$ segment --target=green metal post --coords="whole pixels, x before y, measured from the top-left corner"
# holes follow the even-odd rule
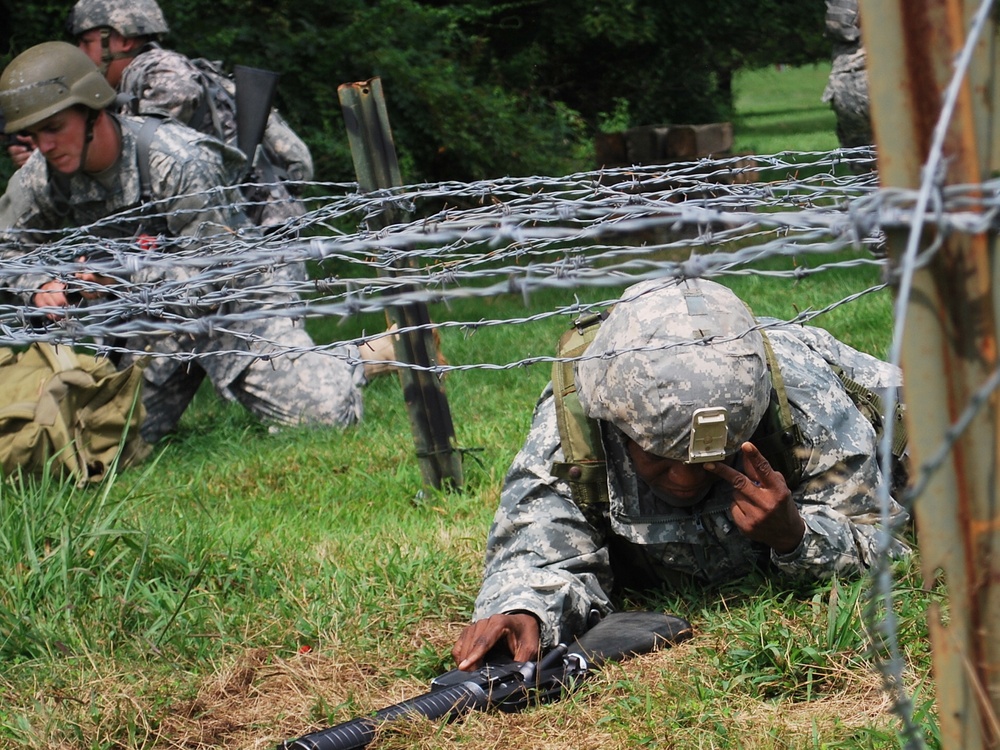
[[[929,618],[942,744],[948,750],[976,750],[1000,747],[1000,488],[997,475],[1000,434],[998,401],[995,392],[949,454],[947,460],[915,505],[921,563],[926,585],[945,583],[949,602],[947,618],[934,606]],[[949,429],[998,365],[996,234],[940,236],[932,225],[923,232],[922,247],[937,238],[944,242],[927,268],[917,271],[907,309],[902,351],[911,450],[916,468],[939,450]],[[917,188],[957,57],[980,3],[969,0],[860,0],[881,186]],[[996,174],[998,169],[998,43],[995,12],[977,46],[944,141],[943,184],[978,184]],[[909,237],[903,230],[890,233],[890,256],[898,263]]]
[[[461,456],[457,448],[451,413],[440,379],[430,371],[401,368],[400,377],[424,484],[439,489],[445,487],[460,488],[463,483]],[[340,85],[338,91],[360,190],[366,192],[401,186],[402,182],[380,80],[375,78],[367,81]],[[399,334],[394,343],[397,361],[426,367],[435,365],[436,348],[429,325],[431,321],[426,305],[419,302],[390,307],[389,316],[400,328],[428,326],[420,330]],[[390,206],[383,214],[370,222],[381,228],[403,220],[401,212]],[[394,275],[391,270],[383,273]]]

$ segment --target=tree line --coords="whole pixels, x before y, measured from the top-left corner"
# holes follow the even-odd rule
[[[505,175],[560,174],[593,167],[593,134],[643,124],[699,123],[729,119],[732,113],[732,76],[742,68],[777,64],[799,64],[830,59],[830,42],[824,35],[825,0],[615,0],[337,0],[159,0],[171,28],[164,45],[195,57],[270,69],[282,73],[276,103],[313,151],[318,179],[335,182],[355,179],[337,94],[337,85],[380,76],[405,181],[483,179]],[[65,22],[72,0],[0,0],[1,63],[41,40],[66,39]]]

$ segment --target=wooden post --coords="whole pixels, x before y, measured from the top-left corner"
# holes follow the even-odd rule
[[[1000,432],[997,393],[993,393],[954,447],[915,505],[921,564],[927,585],[943,580],[950,602],[946,626],[937,607],[931,609],[930,624],[942,743],[949,750],[1000,748],[1000,585],[1000,499],[997,473]],[[997,367],[996,233],[941,236],[931,220],[920,241],[923,249],[933,240],[944,240],[928,267],[916,272],[906,314],[902,350],[911,452],[917,469],[940,450],[949,429]],[[881,186],[918,188],[954,68],[980,4],[971,0],[860,0],[862,34],[868,58],[868,75]],[[997,173],[1000,162],[1000,142],[996,104],[1000,91],[996,62],[999,51],[994,11],[974,50],[968,74],[955,100],[954,114],[944,135],[940,177],[942,184],[979,184]],[[910,233],[897,229],[889,232],[890,254],[897,268]]]
[[[401,368],[399,373],[410,420],[418,460],[425,485],[438,489],[445,487],[460,488],[463,483],[461,456],[456,446],[455,433],[449,406],[439,376],[425,370]],[[374,78],[368,81],[340,85],[338,91],[360,190],[365,192],[401,186],[402,181],[388,119],[380,79]],[[396,360],[426,367],[435,365],[436,348],[430,328],[398,334],[394,344]],[[429,325],[430,319],[426,305],[419,303],[391,307],[387,316],[401,328]],[[402,220],[405,216],[390,206],[380,217],[369,221],[381,228]],[[394,275],[391,270],[382,273]]]

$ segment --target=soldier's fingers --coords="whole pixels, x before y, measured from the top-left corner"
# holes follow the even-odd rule
[[[730,484],[734,484],[741,477],[745,476],[731,467],[723,463],[718,463],[712,462],[704,464],[705,470],[717,476]]]
[[[513,655],[514,660],[524,662],[537,660],[539,657],[540,643],[537,638],[534,639],[522,637],[517,640],[516,647],[509,648]]]
[[[710,463],[705,465],[705,470],[716,475],[731,485],[736,494],[751,495],[760,489],[760,482],[742,473],[727,465],[719,463]]]
[[[769,486],[774,483],[776,474],[770,464],[760,451],[752,443],[746,442],[741,446],[744,457],[744,467],[747,474],[753,482],[761,486]]]
[[[475,622],[465,628],[461,634],[452,652],[453,656],[458,664],[459,669],[468,670],[476,668],[488,652],[495,644],[503,632],[491,626],[490,617],[488,619]]]

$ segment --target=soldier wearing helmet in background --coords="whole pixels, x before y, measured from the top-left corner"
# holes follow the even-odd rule
[[[59,237],[54,231],[91,225],[114,215],[115,221],[92,228],[118,247],[127,242],[128,253],[197,251],[211,254],[214,242],[257,233],[226,193],[233,172],[241,170],[245,162],[240,152],[172,121],[120,116],[109,111],[117,95],[90,59],[75,46],[57,41],[34,46],[14,59],[0,75],[0,105],[6,117],[6,133],[27,133],[37,149],[11,179],[0,201],[0,238],[7,261]],[[127,342],[131,351],[149,351],[155,355],[144,371],[144,402],[148,414],[141,433],[151,443],[174,429],[206,374],[220,394],[238,401],[263,420],[280,424],[350,425],[362,417],[363,368],[348,361],[357,351],[341,351],[330,357],[317,352],[308,334],[285,317],[261,317],[260,308],[280,309],[297,301],[296,294],[275,288],[266,269],[217,283],[200,281],[181,264],[138,264],[131,273],[126,262],[116,269],[116,279],[94,273],[81,256],[75,279],[57,279],[35,272],[5,279],[4,288],[17,294],[24,304],[47,309],[51,319],[58,319],[69,302],[70,284],[77,285],[86,299],[130,293],[137,286],[153,289],[169,281],[179,302],[166,312],[189,318],[206,314],[198,298],[207,292],[221,299],[211,310],[235,317],[219,330],[207,325],[195,332],[145,333]],[[266,342],[277,342],[300,353],[282,354]],[[185,352],[211,355],[182,362]],[[234,294],[242,288],[256,290],[251,295]],[[127,355],[120,363],[123,367],[135,358]],[[139,134],[152,124],[152,133]]]
[[[215,65],[209,71],[178,52],[162,48],[158,41],[170,29],[156,0],[78,0],[69,15],[68,25],[79,46],[98,66],[109,82],[122,96],[122,112],[126,114],[155,115],[171,117],[203,133],[212,135],[235,146],[237,131],[233,82]],[[266,126],[260,154],[248,182],[273,183],[264,194],[248,196],[256,205],[247,210],[251,220],[263,227],[275,226],[306,212],[302,203],[293,196],[289,181],[310,181],[313,177],[313,161],[308,147],[276,110],[272,110]]]
[[[874,141],[870,117],[870,103],[866,64],[866,53],[862,44],[858,0],[827,0],[826,27],[827,34],[833,41],[833,56],[832,69],[821,100],[830,104],[836,115],[838,140],[842,148],[872,145]]]
[[[657,589],[710,584],[742,578],[761,568],[795,580],[855,574],[872,566],[877,548],[880,476],[875,427],[847,393],[845,376],[883,394],[901,384],[898,369],[846,346],[821,329],[769,321],[765,333],[744,304],[727,288],[706,280],[679,282],[648,281],[627,289],[565,380],[557,363],[552,382],[540,396],[529,435],[507,475],[487,543],[485,574],[473,617],[452,650],[460,669],[475,669],[493,645],[506,646],[516,660],[535,660],[540,650],[584,632],[613,608],[613,597],[623,589]],[[892,537],[889,555],[906,554],[906,544]],[[902,524],[907,513],[890,499],[892,517]],[[786,441],[794,452],[779,449]]]

